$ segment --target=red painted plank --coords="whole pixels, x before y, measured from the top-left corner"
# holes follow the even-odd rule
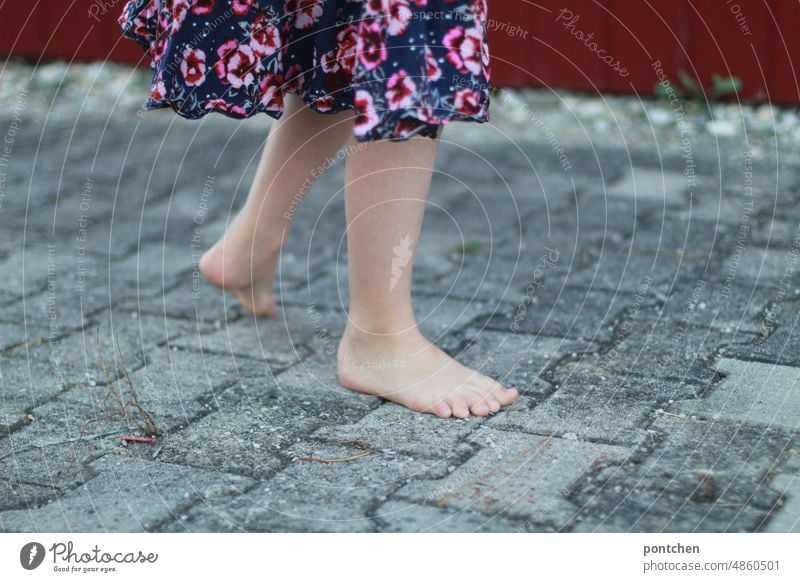
[[[650,94],[658,81],[653,64],[660,62],[662,68],[671,78],[675,78],[682,55],[681,4],[677,2],[657,2],[652,0],[632,2],[624,0],[614,0],[606,3],[611,14],[611,53],[621,59],[627,69],[628,75],[612,75],[608,89],[621,92],[630,92],[633,88],[639,93]]]
[[[770,4],[771,11],[770,18],[771,31],[770,36],[769,70],[770,96],[773,101],[784,103],[800,103],[800,37],[795,30],[800,20],[800,0],[779,0]]]
[[[41,56],[42,45],[41,40],[46,30],[45,21],[45,12],[50,0],[40,0],[31,6],[29,3],[13,2],[6,0],[0,9],[0,54],[5,55],[13,54],[20,57],[37,58]]]
[[[82,59],[97,59],[104,60],[108,49],[108,40],[104,26],[99,22],[90,16],[89,10],[92,6],[96,6],[96,0],[69,0],[55,3],[51,0],[48,4],[48,9],[46,13],[45,25],[48,32],[42,46],[45,56],[49,58]]]
[[[492,84],[518,87],[538,84],[532,75],[531,64],[539,50],[533,38],[535,23],[547,17],[547,13],[538,5],[520,0],[511,0],[503,2],[489,2],[488,38],[491,61]]]
[[[711,75],[738,76],[743,80],[743,90],[739,98],[762,98],[766,96],[765,75],[769,60],[769,27],[768,14],[761,0],[735,0],[728,2],[717,0],[687,0],[689,19],[688,23],[690,38],[688,49],[691,59],[686,65],[688,71],[709,90]]]
[[[539,3],[550,10],[549,14],[535,22],[535,35],[540,44],[541,50],[529,66],[540,75],[547,85],[579,90],[594,91],[606,87],[614,71],[598,57],[598,51],[610,49],[611,43],[609,22],[610,18],[607,12],[593,0],[544,0]]]

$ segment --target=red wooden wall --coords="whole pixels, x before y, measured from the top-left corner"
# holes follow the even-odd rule
[[[739,98],[766,100],[784,103],[800,103],[800,35],[795,30],[800,22],[800,0],[489,0],[490,40],[493,84],[500,86],[550,86],[582,90],[651,93],[657,80],[651,64],[659,59],[672,79],[676,78],[678,69],[684,69],[708,86],[712,74],[741,76],[745,84]],[[125,0],[0,0],[0,54],[38,59],[99,59],[146,65],[142,50],[132,41],[121,38],[117,19]],[[624,65],[629,74],[623,77],[598,57],[596,51]],[[563,7],[578,17],[568,29]],[[593,35],[589,43],[577,39],[576,34]]]

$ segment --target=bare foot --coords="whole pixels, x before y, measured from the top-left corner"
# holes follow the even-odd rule
[[[255,220],[243,209],[233,220],[224,236],[201,257],[198,266],[201,272],[210,283],[229,292],[236,297],[247,311],[259,316],[272,316],[277,314],[277,308],[272,288],[281,246],[281,239],[261,240],[254,238],[254,233],[260,234],[256,229]]]
[[[478,416],[492,414],[515,401],[518,396],[517,390],[505,387],[494,380],[462,365],[426,339],[415,329],[411,332],[389,336],[366,335],[354,329],[348,324],[338,350],[338,377],[343,386],[355,391],[385,398],[419,412],[431,413],[444,418],[452,416],[465,419],[471,413]]]

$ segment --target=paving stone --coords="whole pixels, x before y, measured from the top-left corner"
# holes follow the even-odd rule
[[[164,461],[208,468],[219,468],[228,472],[248,475],[262,479],[273,475],[292,457],[285,451],[299,439],[323,427],[332,428],[356,422],[378,404],[377,399],[358,395],[332,384],[314,386],[309,380],[314,374],[319,382],[333,374],[322,369],[310,370],[317,363],[309,363],[307,373],[289,377],[287,372],[274,378],[263,376],[247,379],[215,397],[214,411],[166,438],[159,458]]]
[[[98,343],[106,366],[112,378],[116,378],[123,363],[129,372],[141,368],[151,351],[179,337],[188,337],[213,329],[210,325],[162,316],[146,315],[139,316],[137,312],[120,309],[115,312],[106,312],[94,320],[92,326],[67,336],[35,344],[24,350],[15,350],[14,355],[14,365],[28,365],[41,377],[54,375],[67,385],[105,381],[105,375],[98,354]]]
[[[620,197],[629,199],[661,202],[667,205],[682,205],[685,201],[687,188],[689,184],[685,175],[679,173],[640,167],[632,167],[626,176],[606,189],[605,194],[611,197]]]
[[[772,487],[777,489],[785,499],[785,502],[781,509],[771,518],[764,530],[766,532],[789,533],[800,533],[800,479],[797,474],[779,474],[774,477],[770,483]]]
[[[0,511],[11,509],[23,509],[37,506],[48,501],[54,500],[58,494],[58,490],[47,486],[4,479],[0,479]]]
[[[800,370],[791,367],[721,358],[716,364],[716,369],[725,376],[704,399],[676,402],[674,408],[677,412],[729,422],[765,425],[792,431],[800,430]]]
[[[731,332],[738,331],[756,334],[763,334],[763,321],[766,310],[778,295],[779,291],[772,281],[747,282],[740,280],[735,280],[729,283],[724,280],[701,277],[672,290],[662,309],[656,312],[649,311],[644,314],[645,318],[664,317],[699,326]]]
[[[218,330],[211,333],[177,339],[173,344],[180,348],[202,352],[228,355],[236,360],[247,359],[269,364],[269,370],[275,373],[301,361],[321,344],[326,346],[328,313],[313,306],[305,309],[298,306],[287,306],[276,317],[255,317],[250,315],[237,320]]]
[[[27,326],[23,320],[17,323],[6,323],[0,322],[0,351],[5,355],[23,350],[25,345],[28,345],[41,342],[44,338],[39,335],[33,335],[35,330],[32,327],[29,334]]]
[[[391,501],[383,504],[375,510],[375,519],[380,525],[380,531],[393,533],[410,532],[435,532],[444,533],[489,532],[519,533],[526,530],[525,526],[496,516],[488,517],[479,513],[464,511],[455,511],[400,501]],[[548,531],[547,527],[541,527],[540,531]]]
[[[340,442],[347,441],[361,442],[373,448],[387,449],[423,457],[435,458],[442,463],[449,463],[460,454],[457,449],[467,435],[484,422],[485,418],[473,417],[445,422],[431,414],[419,414],[391,402],[387,402],[362,418],[356,424],[342,425],[331,424],[313,433],[313,437],[328,441]]]
[[[115,379],[122,374],[122,364],[131,373],[143,366],[148,357],[152,357],[159,344],[164,344],[172,337],[196,332],[198,326],[187,321],[149,316],[132,318],[123,312],[97,323],[98,336],[90,328],[63,338],[50,341],[35,342],[24,350],[15,350],[10,357],[4,357],[1,369],[3,404],[0,408],[0,432],[8,430],[21,423],[32,409],[73,387],[105,393],[106,387],[92,387],[105,384],[106,378],[98,356],[96,342],[99,337],[103,360],[111,378]]]
[[[570,288],[557,289],[545,288],[539,293],[534,292],[530,299],[523,300],[514,308],[492,318],[486,325],[487,329],[506,330],[515,322],[516,331],[533,334],[599,342],[606,341],[610,338],[619,315],[632,304],[640,302],[634,294],[596,290],[588,292],[584,289]]]
[[[588,353],[598,348],[585,342],[566,339],[560,339],[469,328],[467,332],[468,346],[454,355],[458,360],[476,370],[495,379],[505,385],[517,388],[520,393],[534,397],[542,397],[552,391],[552,387],[545,381],[540,378],[545,371],[555,367],[563,357]]]
[[[638,294],[643,293],[645,297],[669,288],[676,278],[689,276],[693,269],[685,262],[680,262],[676,256],[657,255],[632,249],[601,248],[588,249],[586,255],[582,260],[583,264],[588,263],[579,270],[560,271],[554,275],[559,285],[577,286],[591,290],[600,289]]]
[[[130,373],[130,380],[136,392],[139,402],[162,432],[169,433],[216,409],[218,395],[230,386],[240,384],[248,379],[264,377],[266,371],[255,362],[236,362],[231,357],[173,350],[162,347],[152,350],[148,355],[148,362],[144,367]],[[96,414],[104,414],[108,410],[115,411],[120,409],[113,397],[107,400],[108,386],[103,383],[95,386],[88,385],[78,386],[59,394],[59,401],[66,406],[75,405],[76,409],[87,409]],[[125,374],[114,385],[124,403],[134,398]],[[128,406],[129,415],[140,420],[134,407]]]
[[[704,269],[708,267],[721,268],[723,261],[736,246],[736,231],[730,227],[715,220],[706,220],[695,217],[678,217],[670,210],[666,214],[656,213],[645,214],[642,220],[638,223],[634,233],[622,242],[629,242],[638,252],[679,259],[684,263],[693,265],[695,269]]]
[[[800,366],[800,314],[800,302],[796,297],[794,290],[790,288],[788,292],[781,293],[782,289],[777,290],[773,301],[761,316],[762,326],[761,334],[751,341],[738,346],[733,346],[725,352],[726,356],[746,360],[752,360],[783,365]]]
[[[625,320],[619,327],[613,343],[604,353],[595,355],[590,354],[581,361],[579,367],[590,371],[597,367],[625,376],[630,374],[650,377],[662,380],[676,380],[684,382],[704,384],[714,380],[716,372],[709,364],[717,353],[728,353],[732,347],[745,344],[756,336],[739,333],[727,333],[713,329],[705,329],[667,320],[655,321],[646,320],[636,321]]]
[[[375,530],[372,507],[410,479],[425,477],[432,462],[398,454],[375,453],[348,462],[328,463],[297,459],[283,471],[268,481],[260,483],[246,494],[223,500],[211,500],[186,512],[187,518],[163,528],[163,531],[287,531],[358,532]],[[351,447],[316,444],[312,452],[320,458],[335,458],[355,455],[361,451]],[[297,445],[297,454],[306,454],[310,452],[307,445]]]
[[[93,531],[142,532],[154,528],[158,523],[179,516],[182,511],[198,501],[231,495],[247,487],[251,482],[244,477],[194,469],[140,459],[106,456],[92,463],[98,475],[56,501],[39,508],[27,510],[9,510],[0,512],[0,530],[7,532],[89,532]],[[86,499],[93,500],[87,509]]]
[[[646,427],[650,422],[650,415],[652,411],[687,392],[687,388],[649,378],[613,375],[605,376],[579,371],[566,376],[554,392],[544,400],[523,396],[506,411],[493,417],[488,424],[493,428],[508,431],[518,431],[541,435],[554,434],[559,437],[603,442],[626,446],[634,446],[646,438]]]
[[[798,277],[799,271],[795,260],[794,267],[791,266],[790,251],[751,246],[748,246],[740,253],[733,250],[725,266],[725,271],[729,276],[734,275],[748,281],[777,281],[781,279],[789,268],[790,282],[796,286],[800,281]]]
[[[555,525],[565,523],[576,509],[565,497],[584,473],[610,462],[620,462],[626,458],[628,450],[621,447],[557,438],[509,433],[486,428],[475,433],[469,439],[485,448],[442,480],[416,480],[399,490],[392,499],[409,500],[457,510],[478,511],[487,515],[498,515],[504,518],[529,519],[534,522]]]
[[[488,246],[477,248],[475,243],[468,243],[463,252],[451,254],[451,259],[455,264],[454,268],[436,280],[435,284],[428,282],[416,285],[415,289],[424,289],[444,297],[483,302],[491,305],[501,303],[517,304],[525,297],[528,285],[535,281],[534,285],[550,285],[549,277],[552,273],[538,266],[543,263],[541,257],[551,254],[544,248],[546,242],[541,248],[521,250],[518,246],[513,253],[499,254],[496,249]]]
[[[759,531],[779,499],[779,494],[766,484],[768,472],[773,469],[793,437],[762,427],[729,427],[710,422],[661,416],[649,428],[654,431],[652,442],[641,446],[631,458],[631,462],[605,469],[588,481],[569,499],[581,508],[568,527],[575,532],[598,531],[629,532],[708,532]]]

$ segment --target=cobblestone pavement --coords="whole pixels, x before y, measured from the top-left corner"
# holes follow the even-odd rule
[[[485,419],[443,420],[345,390],[336,383],[333,349],[344,325],[347,299],[341,159],[337,161],[301,205],[279,269],[280,317],[256,321],[196,274],[198,254],[216,240],[246,193],[269,120],[188,122],[165,111],[136,116],[99,117],[2,119],[0,131],[13,139],[2,160],[3,194],[0,198],[0,531],[800,531],[800,333],[796,328],[800,293],[800,163],[796,152],[731,140],[691,141],[685,149],[640,143],[557,143],[533,128],[507,141],[498,126],[448,128],[439,159],[414,277],[416,307],[424,332],[460,360],[522,391],[514,407]],[[154,444],[122,441],[156,428],[162,433]]]

